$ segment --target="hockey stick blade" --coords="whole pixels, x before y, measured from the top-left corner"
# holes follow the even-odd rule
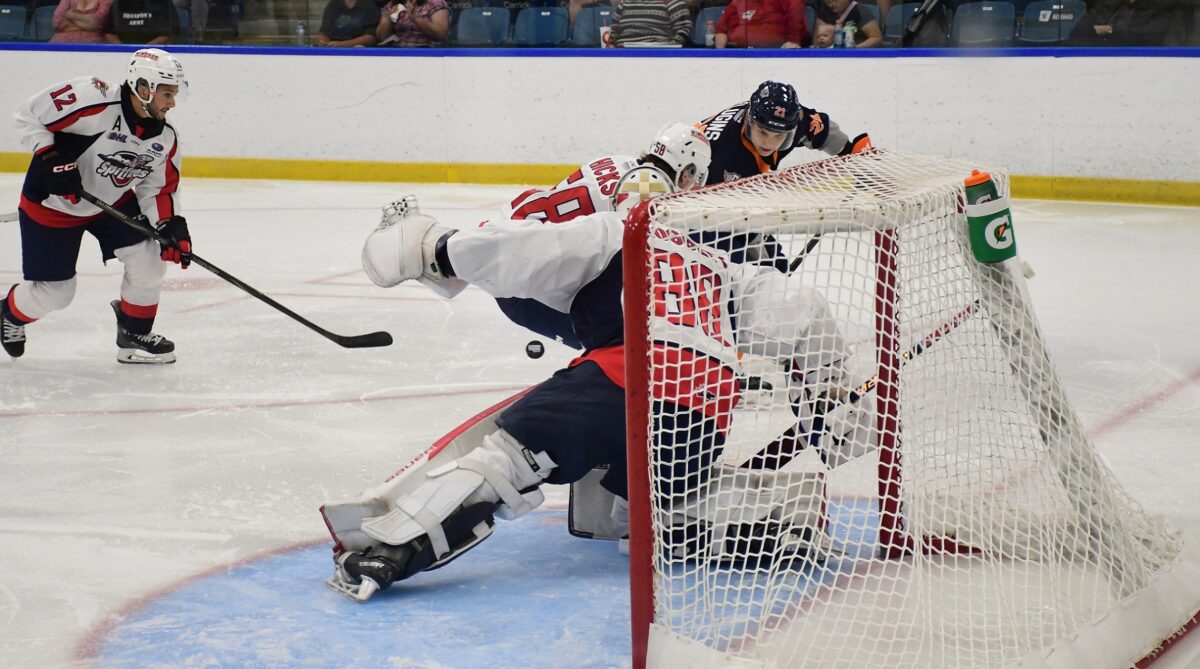
[[[824,413],[813,416],[813,428],[809,434],[802,434],[802,428],[798,423],[791,426],[759,451],[741,464],[741,468],[778,470],[795,458],[799,453],[811,445],[815,446],[823,428]],[[963,308],[948,321],[903,352],[900,357],[900,364],[903,365],[922,353],[957,327],[980,308],[981,302],[977,298],[973,303]],[[854,404],[877,386],[880,376],[876,374],[849,392],[846,403]],[[821,457],[824,463],[825,457],[822,452]]]
[[[0,214],[0,223],[7,223],[16,222],[20,219],[17,212],[8,213]]]
[[[364,348],[388,346],[394,342],[389,333],[381,331],[360,335],[339,335],[328,331],[320,327],[249,285],[199,256],[192,253],[191,262],[200,266],[258,299],[331,341],[345,348]],[[137,230],[153,241],[165,244],[164,238],[149,225],[138,222],[86,191],[80,194],[81,198],[91,203],[122,223]]]
[[[378,331],[361,335],[335,335],[334,342],[346,348],[360,348],[383,347],[393,344],[393,337],[387,331]]]

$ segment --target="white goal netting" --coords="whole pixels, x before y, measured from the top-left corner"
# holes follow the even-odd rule
[[[973,258],[964,211],[964,180],[977,166],[940,158],[878,151],[826,160],[714,188],[657,198],[631,225],[626,241],[626,317],[638,322],[628,345],[632,467],[645,467],[649,487],[630,491],[651,500],[647,527],[654,546],[635,546],[635,606],[650,606],[649,667],[876,667],[955,668],[1031,666],[1120,667],[1141,659],[1200,609],[1194,566],[1176,534],[1127,495],[1092,447],[1067,398],[1041,339],[1017,259],[986,265]],[[1001,196],[1009,191],[1005,174],[991,172]],[[638,585],[638,551],[651,576]]]

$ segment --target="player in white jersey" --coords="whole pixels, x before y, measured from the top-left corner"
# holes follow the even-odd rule
[[[174,56],[160,49],[142,49],[131,55],[124,84],[114,86],[96,77],[86,77],[58,83],[31,97],[18,107],[15,115],[23,144],[34,153],[22,189],[19,208],[24,281],[13,286],[0,304],[3,349],[15,359],[24,353],[27,325],[65,307],[75,296],[78,253],[85,230],[98,240],[104,261],[115,258],[123,262],[124,274],[119,300],[111,302],[117,318],[118,361],[126,363],[169,363],[175,360],[173,343],[152,331],[167,261],[187,267],[191,258],[191,238],[179,207],[180,155],[176,131],[165,119],[186,85],[183,68]],[[144,217],[168,243],[160,244],[111,217],[79,196],[85,191],[131,217]]]
[[[533,220],[488,224],[456,232],[417,212],[397,217],[389,213],[364,246],[364,266],[377,285],[390,286],[414,279],[437,287],[453,282],[477,285],[494,296],[532,299],[569,315],[585,354],[501,410],[479,444],[446,463],[433,458],[401,472],[382,487],[347,502],[328,504],[321,508],[335,542],[336,571],[329,584],[361,600],[396,581],[449,562],[491,534],[494,514],[512,520],[541,504],[540,483],[572,484],[600,465],[609,468],[600,485],[619,498],[627,498],[624,404],[624,357],[622,295],[622,246],[625,212],[600,212],[549,226]],[[667,501],[704,487],[713,476],[740,392],[735,371],[739,352],[773,357],[805,372],[797,380],[810,385],[844,386],[845,346],[821,295],[774,269],[732,262],[725,252],[696,243],[681,233],[652,235],[652,266],[680,277],[671,294],[652,297],[653,356],[663,362],[664,383],[655,384],[655,414],[671,422],[655,436],[658,457],[673,472],[652,492]],[[670,184],[649,172],[644,179],[627,180],[624,192],[669,192]],[[701,533],[695,515],[666,541],[694,542]],[[684,302],[710,305],[697,318],[680,318],[669,307]],[[867,408],[854,415],[840,415],[833,423],[862,428]],[[735,342],[731,314],[747,337]]]
[[[674,190],[687,190],[705,184],[711,155],[708,141],[699,130],[680,122],[671,122],[659,129],[648,149],[637,158],[621,155],[603,156],[589,161],[551,189],[530,189],[515,198],[505,210],[502,219],[531,220],[555,224],[595,213],[611,211],[623,205],[628,195],[619,192],[618,187],[622,182],[649,170],[659,171]],[[499,297],[496,303],[510,320],[536,333],[577,349],[583,346],[571,328],[570,315],[531,299]]]

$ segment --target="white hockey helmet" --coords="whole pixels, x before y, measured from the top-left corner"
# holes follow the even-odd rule
[[[667,173],[655,166],[646,164],[634,168],[621,177],[612,196],[612,210],[626,216],[632,208],[644,201],[662,195],[673,193],[677,191],[675,183]]]
[[[182,66],[175,56],[161,49],[153,48],[145,48],[137,51],[132,55],[127,70],[127,82],[134,95],[145,104],[149,104],[149,99],[141,99],[137,92],[139,83],[146,83],[152,97],[159,85],[177,85],[181,93],[188,87]]]
[[[683,190],[703,186],[707,178],[711,157],[711,148],[708,140],[700,129],[681,122],[671,122],[659,129],[649,151],[642,157],[660,160],[673,172],[675,190]]]

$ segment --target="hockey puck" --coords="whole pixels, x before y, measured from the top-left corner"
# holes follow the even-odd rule
[[[534,340],[527,343],[525,350],[528,357],[533,359],[537,359],[543,356],[545,348],[541,341]]]

